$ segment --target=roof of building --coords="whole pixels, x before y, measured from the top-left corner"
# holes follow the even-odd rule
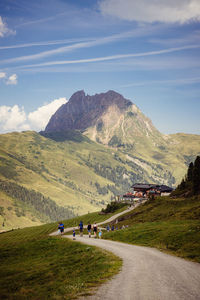
[[[165,185],[152,184],[142,183],[136,183],[132,185],[131,188],[138,189],[156,189],[160,191],[161,192],[172,192],[173,190],[174,189],[170,187]]]
[[[136,183],[132,185],[131,188],[136,188],[149,189],[155,187],[155,185],[154,184],[140,183]]]

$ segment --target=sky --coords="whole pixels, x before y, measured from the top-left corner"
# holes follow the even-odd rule
[[[137,105],[145,115],[149,117],[158,130],[165,134],[181,132],[200,134],[200,0],[47,0],[36,0],[32,1],[22,0],[0,0],[0,133],[28,130],[43,130],[52,114],[63,104],[67,102],[73,93],[79,90],[84,90],[86,94],[92,95],[110,90],[114,90]]]

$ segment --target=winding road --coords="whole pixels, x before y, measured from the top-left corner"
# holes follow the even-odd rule
[[[183,259],[163,253],[153,248],[137,246],[108,240],[90,238],[86,236],[81,237],[77,236],[75,240],[85,244],[100,247],[115,254],[123,259],[123,265],[121,271],[108,282],[100,286],[94,295],[80,298],[80,299],[97,300],[170,300],[200,300],[200,264],[187,261]],[[121,213],[99,224],[99,225],[115,219],[127,211]],[[71,231],[73,228],[66,228],[65,232]],[[62,236],[65,238],[72,238],[72,236]],[[54,233],[51,235],[55,235],[58,233]]]
[[[153,248],[137,246],[112,241],[108,240],[89,238],[87,236],[81,237],[77,236],[76,240],[86,244],[100,247],[113,253],[122,258],[123,262],[122,271],[107,283],[101,286],[93,296],[85,297],[80,299],[101,300],[172,300],[196,300],[200,299],[200,264],[187,261],[161,252]]]
[[[99,226],[110,222],[116,219],[120,216],[127,213],[128,212],[129,212],[137,207],[142,204],[146,202],[146,200],[141,201],[143,202],[139,202],[134,205],[133,205],[129,208],[125,210],[123,210],[123,211],[112,216],[104,221],[97,223],[97,226]],[[72,227],[66,228],[64,229],[64,233],[70,232],[74,230],[72,229],[78,229],[78,226],[74,226]],[[59,235],[58,231],[51,233],[50,236],[55,236]],[[87,227],[87,225],[84,225],[85,230]]]

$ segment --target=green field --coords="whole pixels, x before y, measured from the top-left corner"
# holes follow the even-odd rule
[[[0,234],[0,298],[5,299],[72,299],[80,295],[87,295],[91,293],[93,288],[106,280],[118,272],[121,266],[121,261],[115,256],[100,249],[57,237],[49,237],[49,233],[57,230],[57,223],[43,225],[10,231],[10,232]],[[200,263],[200,196],[186,199],[175,199],[167,197],[158,198],[149,201],[134,210],[119,217],[117,225],[118,229],[113,232],[107,233],[103,232],[103,238],[119,241],[132,244],[154,247],[171,254],[195,261]],[[96,212],[72,219],[64,221],[65,227],[77,226],[81,219],[85,225],[89,222],[93,223],[103,221],[110,217],[112,214],[101,215]],[[129,226],[123,229],[122,226]]]
[[[104,234],[103,238],[139,245],[154,247],[158,248],[158,249],[181,257],[195,261],[200,262],[200,196],[186,199],[172,199],[167,197],[159,198],[147,202],[133,211],[122,216],[118,219],[119,221],[117,225],[118,230]]]
[[[90,293],[92,288],[97,286],[105,281],[118,271],[121,266],[121,260],[114,255],[97,248],[85,245],[58,237],[49,237],[48,234],[57,229],[57,224],[49,224],[40,226],[21,229],[0,234],[0,299],[73,299],[79,295],[86,295]]]

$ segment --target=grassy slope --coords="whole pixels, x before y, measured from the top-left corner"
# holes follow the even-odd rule
[[[82,138],[80,142],[70,140],[63,142],[59,142],[43,137],[35,132],[24,132],[22,133],[13,133],[0,135],[0,180],[14,181],[28,189],[33,189],[39,192],[46,197],[49,197],[59,205],[67,208],[80,215],[89,211],[97,211],[107,203],[113,194],[107,187],[109,185],[118,188],[117,194],[121,194],[129,189],[130,185],[134,182],[161,182],[173,176],[179,181],[185,173],[186,169],[186,160],[193,159],[196,152],[200,151],[199,144],[199,136],[193,136],[181,134],[168,137],[166,142],[169,146],[168,148],[158,149],[147,138],[144,140],[136,136],[134,143],[134,149],[110,148],[104,146],[90,141],[86,138]],[[41,223],[42,220],[38,218],[34,211],[26,207],[24,216],[16,217],[15,210],[14,199],[10,198],[9,205],[12,209],[12,213],[5,208],[4,215],[0,219],[6,219],[5,227],[0,229],[7,229],[33,225]],[[107,189],[107,193],[100,194],[96,186],[97,182],[101,187]],[[0,207],[5,207],[5,195],[0,194]],[[182,155],[180,149],[185,149]]]
[[[16,205],[13,199],[6,194],[0,191],[0,202],[1,210],[3,207],[3,211],[0,216],[0,231],[9,230],[13,228],[20,228],[28,226],[34,226],[39,225],[42,223],[40,221],[36,219],[34,215],[29,211],[27,210],[26,214],[23,216],[18,217],[17,215],[19,210],[19,205]],[[3,225],[2,227],[3,223],[5,223],[4,226]]]
[[[42,226],[26,228],[4,233],[0,235],[0,299],[72,299],[78,295],[87,295],[91,288],[103,282],[118,271],[121,265],[121,261],[115,256],[97,248],[88,246],[58,237],[51,238],[47,235],[54,230],[56,230],[57,224],[47,224]]]
[[[120,228],[124,225],[128,225],[128,228],[117,230],[116,231],[104,234],[104,238],[139,245],[154,247],[172,254],[199,262],[200,262],[200,198],[182,199],[172,199],[165,197],[159,198],[153,201],[149,201],[132,212],[119,218],[118,228]]]
[[[76,213],[81,214],[85,212],[98,210],[111,199],[111,191],[104,195],[100,195],[97,191],[95,184],[97,181],[102,187],[108,184],[113,185],[113,182],[95,173],[93,169],[87,166],[85,162],[89,159],[91,152],[93,156],[91,160],[96,164],[99,162],[115,167],[121,164],[115,160],[110,150],[94,143],[85,141],[81,143],[71,141],[60,143],[45,138],[34,132],[26,132],[24,133],[13,133],[0,136],[0,179],[4,180],[15,181],[29,189],[33,189],[52,199],[59,205],[67,207],[71,209]],[[7,229],[18,226],[8,226],[12,221],[6,209],[5,212],[6,223]],[[10,206],[14,209],[13,199],[10,199]],[[20,223],[29,226],[31,222],[24,222]],[[0,196],[0,207],[4,201]],[[36,218],[37,223],[41,221]]]

